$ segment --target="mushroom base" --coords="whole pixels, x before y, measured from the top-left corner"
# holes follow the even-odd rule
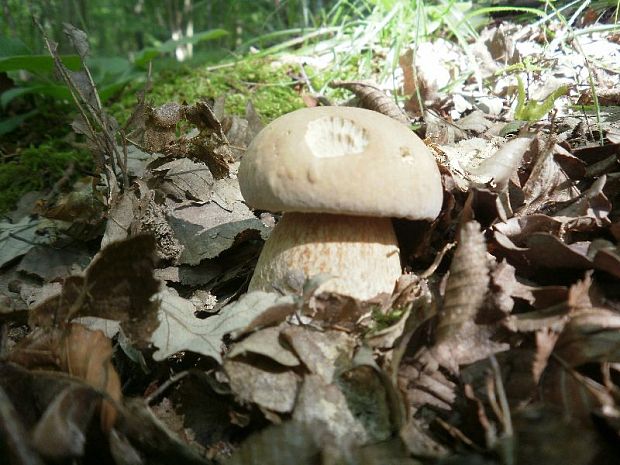
[[[320,274],[326,274],[333,277],[320,286],[320,290],[351,296],[364,301],[381,293],[392,293],[396,281],[402,274],[397,240],[390,218],[384,218],[291,212],[285,214],[273,230],[262,251],[248,289],[271,291],[275,288],[284,291],[297,288],[307,279]]]

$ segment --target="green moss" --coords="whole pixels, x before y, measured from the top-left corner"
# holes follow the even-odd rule
[[[11,160],[0,164],[0,213],[7,212],[14,208],[17,202],[25,193],[35,190],[44,190],[49,188],[64,175],[65,171],[71,162],[76,162],[82,169],[92,163],[90,156],[85,153],[66,149],[66,143],[55,140],[44,143],[38,146],[32,146],[19,150]]]
[[[391,326],[399,321],[402,317],[406,311],[406,308],[399,307],[391,309],[386,313],[382,313],[379,308],[373,309],[371,315],[375,325],[372,329],[373,332],[380,331]]]
[[[271,61],[266,59],[254,60],[249,59],[210,70],[197,68],[179,68],[169,71],[162,71],[153,77],[153,88],[147,99],[154,105],[160,105],[169,102],[185,102],[192,104],[200,99],[226,96],[226,109],[229,114],[244,115],[247,101],[251,100],[259,114],[268,122],[283,114],[293,111],[304,106],[302,98],[293,87],[295,82],[287,73],[291,72],[296,74],[300,71],[294,65],[272,65]],[[135,104],[135,92],[137,88],[125,92],[125,96],[118,102],[112,106],[112,112],[121,122],[127,118]]]

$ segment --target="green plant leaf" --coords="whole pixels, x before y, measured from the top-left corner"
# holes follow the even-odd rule
[[[14,130],[22,124],[22,122],[39,112],[35,109],[23,114],[21,114],[0,120],[0,136],[9,133]]]
[[[52,71],[54,67],[53,57],[46,55],[17,55],[15,56],[0,57],[0,72],[22,70],[29,71],[35,73],[44,73]],[[70,70],[79,70],[81,65],[80,59],[77,55],[66,55],[61,57],[63,62]]]
[[[227,31],[223,29],[214,29],[195,34],[191,37],[187,37],[177,40],[169,40],[154,48],[160,52],[160,53],[173,52],[178,45],[187,44],[195,44],[202,41],[215,40],[228,35]]]
[[[0,57],[6,57],[20,55],[27,55],[32,53],[31,51],[25,43],[19,39],[7,37],[0,37]]]
[[[541,102],[533,100],[525,101],[525,89],[522,80],[517,76],[518,84],[518,89],[517,106],[515,110],[515,119],[520,121],[535,122],[543,118],[548,112],[552,110],[555,102],[558,98],[568,93],[569,89],[569,85],[563,85],[554,90],[554,91]]]
[[[71,98],[70,93],[66,87],[62,85],[33,83],[32,85],[27,85],[11,89],[1,94],[0,99],[0,105],[4,108],[14,99],[21,96],[32,94],[36,94],[51,97],[60,100],[68,99]]]
[[[147,47],[138,52],[135,57],[134,61],[134,65],[140,67],[144,67],[151,61],[156,58],[161,54],[159,50],[155,48],[151,47]]]

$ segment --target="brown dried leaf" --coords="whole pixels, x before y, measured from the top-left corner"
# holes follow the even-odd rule
[[[187,205],[178,207],[168,214],[168,222],[174,233],[176,239],[183,248],[178,263],[196,265],[205,259],[214,258],[234,245],[260,235],[264,240],[269,235],[271,228],[255,216],[244,202],[236,179],[221,179],[214,182],[212,196],[210,201],[203,205]]]
[[[99,398],[96,392],[84,387],[67,387],[55,397],[43,414],[32,434],[32,442],[37,451],[47,458],[57,460],[82,457],[85,451],[87,430]]]
[[[567,244],[560,239],[548,233],[534,233],[527,239],[526,244],[527,249],[526,256],[530,262],[542,268],[555,269],[561,268],[576,269],[581,269],[585,270],[593,267],[593,263],[587,256],[587,251],[589,243],[579,243]]]
[[[439,115],[436,111],[429,109],[425,109],[423,113],[424,119],[426,126],[425,138],[435,144],[442,145],[452,144],[467,138],[467,133],[458,126]],[[445,147],[441,147],[442,151]]]
[[[160,324],[152,336],[152,343],[160,349],[153,354],[154,360],[163,360],[167,357],[180,351],[187,350],[209,356],[220,362],[224,336],[230,334],[232,338],[236,339],[258,327],[260,320],[269,325],[274,324],[274,316],[280,318],[275,324],[280,323],[292,310],[292,296],[280,296],[276,294],[258,291],[245,294],[238,300],[223,308],[219,314],[203,319],[197,318],[194,313],[197,309],[189,300],[179,297],[174,290],[166,288],[158,294],[160,302],[158,317]]]
[[[547,403],[529,406],[516,412],[513,416],[514,427],[519,446],[516,451],[515,457],[515,463],[527,464],[532,463],[584,465],[598,463],[596,456],[601,443],[591,426],[585,427],[576,420],[567,418],[565,411]],[[567,395],[576,400],[580,397],[574,392],[566,392]]]
[[[152,236],[140,235],[124,241],[112,243],[103,249],[87,268],[84,277],[72,276],[64,280],[61,294],[46,300],[30,311],[30,324],[36,326],[50,326],[65,323],[78,316],[92,316],[120,321],[126,335],[137,344],[148,342],[151,334],[158,325],[156,306],[150,299],[158,290],[160,283],[153,278],[155,244]]]
[[[0,384],[0,441],[2,444],[2,452],[3,456],[8,458],[9,463],[17,465],[43,465],[44,463],[35,450],[30,440],[29,435],[24,426],[18,412],[12,402],[11,399]]]
[[[10,355],[11,360],[29,368],[54,368],[81,379],[99,391],[104,392],[114,401],[119,402],[122,397],[120,379],[112,363],[113,348],[109,339],[105,337],[101,331],[91,331],[78,324],[72,324],[63,329],[55,329],[46,332],[40,331],[34,331],[17,345]],[[104,399],[101,408],[102,429],[108,432],[116,420],[117,413],[114,404]]]
[[[540,380],[543,373],[546,368],[560,334],[560,332],[550,328],[546,328],[536,332],[536,346],[537,348],[532,367],[533,382],[537,384]]]
[[[525,194],[524,205],[516,214],[520,216],[536,213],[545,213],[547,208],[553,208],[557,203],[570,201],[578,198],[580,193],[555,155],[566,151],[556,144],[549,150],[545,147],[546,142],[538,139],[538,155],[530,176],[523,186],[523,193]]]
[[[299,326],[290,326],[282,330],[282,336],[292,348],[310,372],[319,376],[327,383],[333,382],[336,374],[351,366],[351,361],[356,343],[353,337],[340,331],[330,330],[322,332]]]
[[[394,119],[406,125],[410,124],[409,118],[397,104],[379,88],[375,85],[370,83],[359,81],[332,81],[329,87],[336,88],[343,88],[351,91],[359,98],[361,107],[381,113]]]
[[[106,227],[100,247],[104,247],[113,242],[126,239],[132,231],[137,229],[140,218],[138,213],[139,205],[138,190],[130,189],[116,197],[111,203],[108,211]]]
[[[199,135],[189,140],[191,144],[190,152],[192,157],[199,159],[205,162],[216,179],[221,179],[227,177],[230,171],[230,166],[235,160],[235,156],[231,149],[221,122],[216,116],[210,105],[205,101],[199,101],[194,105],[185,109],[187,120],[196,125],[200,131]]]
[[[476,324],[490,284],[489,264],[484,237],[477,222],[471,220],[462,226],[459,237],[459,245],[453,258],[446,288],[444,302],[438,313],[435,345],[429,348],[421,347],[412,355],[405,356],[399,368],[398,378],[400,387],[407,393],[408,402],[416,409],[426,404],[443,409],[449,409],[456,397],[454,380],[441,367],[457,374],[460,365],[468,364],[486,358],[490,355],[507,349],[507,345],[492,341],[491,337],[495,329],[492,325]],[[412,338],[410,343],[411,347],[420,346],[420,341]]]
[[[70,41],[74,49],[75,49],[82,60],[86,60],[90,53],[90,49],[88,41],[88,37],[86,33],[79,29],[68,23],[63,23],[63,31]]]
[[[361,302],[352,297],[329,293],[322,293],[314,296],[308,304],[307,313],[313,317],[313,323],[326,328],[334,328],[352,331],[356,329],[356,324],[359,319],[371,309],[373,304],[368,302]]]
[[[126,400],[119,423],[119,428],[130,441],[141,452],[150,458],[163,463],[182,463],[186,465],[213,465],[213,462],[205,457],[193,448],[182,442],[157,419],[142,399]]]
[[[598,250],[594,258],[594,266],[597,270],[601,270],[606,272],[619,279],[620,279],[620,256],[617,250],[604,249]]]
[[[456,386],[455,381],[442,370],[435,354],[430,350],[424,348],[412,356],[404,358],[399,368],[398,377],[398,383],[401,390],[406,393],[407,404],[415,411],[426,404],[443,410],[449,410],[456,398],[455,390]]]
[[[142,143],[147,150],[151,152],[155,152],[166,153],[170,147],[176,140],[176,125],[182,120],[184,108],[176,103],[167,103],[157,107],[147,106],[145,110],[146,117],[144,134]]]
[[[291,421],[279,425],[271,426],[251,436],[245,441],[241,445],[225,463],[229,465],[261,465],[265,464],[278,465],[289,465],[293,463],[300,465],[314,465],[320,462],[321,452],[326,445],[326,441],[319,438],[323,437],[328,441],[331,437],[322,425],[304,425]]]
[[[499,316],[497,310],[504,314],[509,314],[513,309],[515,297],[525,300],[529,302],[533,302],[534,298],[531,287],[523,284],[517,280],[515,273],[516,271],[514,267],[506,262],[502,261],[494,266],[491,271],[491,292],[487,300],[486,307],[490,307],[489,312],[484,312],[493,315]]]
[[[456,338],[466,337],[465,333],[475,322],[478,311],[482,305],[489,286],[489,264],[484,237],[477,222],[472,221],[463,225],[459,234],[459,242],[450,267],[450,272],[446,287],[443,305],[438,313],[437,338],[437,344],[442,344],[447,341]]]
[[[91,184],[82,183],[75,186],[73,190],[69,193],[60,197],[55,205],[48,208],[43,206],[41,214],[47,218],[57,219],[74,223],[80,223],[94,226],[99,225],[104,218],[105,213],[103,200],[98,192],[93,191]]]
[[[198,163],[186,158],[173,160],[153,168],[153,172],[159,174],[161,178],[160,183],[157,189],[167,195],[180,202],[187,201],[196,201],[202,203],[206,203],[211,199],[213,192],[214,179],[208,167],[203,163]]]
[[[251,334],[241,341],[233,345],[227,355],[228,358],[233,358],[247,354],[255,354],[267,357],[283,366],[290,367],[300,366],[300,361],[288,347],[282,344],[280,334],[282,330],[286,325],[279,326],[266,328]]]
[[[574,312],[557,341],[555,353],[572,366],[576,367],[588,362],[620,362],[620,314],[614,311],[602,308],[584,308]]]
[[[461,118],[457,121],[455,123],[456,126],[465,131],[470,131],[475,135],[479,135],[483,133],[489,129],[494,123],[489,119],[487,117],[483,111],[476,110]]]
[[[454,76],[460,73],[458,69],[459,53],[453,43],[443,39],[438,39],[433,41],[421,41],[415,44],[415,48],[409,48],[404,54],[399,57],[399,64],[403,72],[403,94],[410,97],[405,104],[405,109],[418,116],[425,108],[432,107],[438,108],[441,104],[443,95],[439,92],[452,81]]]
[[[564,228],[568,231],[589,231],[609,225],[610,223],[608,216],[612,208],[612,204],[603,192],[607,179],[604,174],[594,182],[589,189],[582,193],[580,197],[570,204],[562,209],[556,212],[551,216],[564,222]]]
[[[45,282],[54,281],[72,274],[81,272],[88,264],[90,260],[90,255],[85,248],[81,247],[77,244],[67,244],[57,243],[52,247],[48,247],[36,246],[29,251],[20,262],[18,267],[18,271],[39,277]]]
[[[265,409],[280,413],[286,413],[292,411],[296,401],[299,378],[294,372],[273,363],[269,363],[264,359],[258,359],[254,357],[243,361],[239,358],[233,359],[228,358],[224,361],[223,368],[228,378],[231,389],[242,401],[255,403]]]
[[[346,397],[337,385],[325,382],[319,375],[306,375],[299,393],[293,414],[293,419],[300,423],[308,425],[317,425],[328,430],[333,438],[338,442],[353,442],[358,444],[366,442],[369,438],[368,433],[365,429],[363,423],[355,417],[348,404]]]

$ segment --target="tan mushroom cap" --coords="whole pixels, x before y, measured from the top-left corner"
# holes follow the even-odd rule
[[[395,217],[414,219],[434,219],[440,212],[443,196],[440,174],[432,154],[420,138],[404,125],[378,112],[358,108],[329,106],[303,109],[282,116],[263,129],[253,140],[243,158],[238,174],[242,195],[251,207],[264,210],[327,213],[362,216]]]

